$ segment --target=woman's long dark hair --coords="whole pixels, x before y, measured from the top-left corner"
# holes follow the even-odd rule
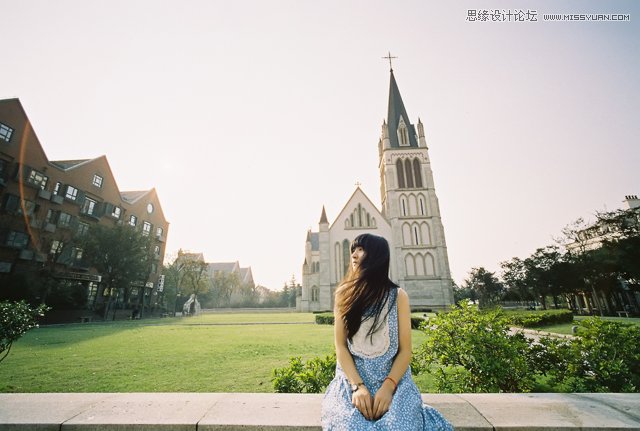
[[[363,320],[373,318],[374,322],[368,334],[370,336],[377,331],[382,323],[381,314],[389,299],[391,289],[399,287],[389,279],[390,250],[388,243],[383,237],[370,234],[362,234],[355,238],[351,245],[351,254],[358,247],[362,247],[364,251],[364,256],[355,269],[350,265],[347,274],[337,289],[335,295],[337,312],[341,315],[346,328],[347,337],[350,341],[358,331]]]

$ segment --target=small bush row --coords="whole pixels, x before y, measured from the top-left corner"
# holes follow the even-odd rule
[[[290,357],[288,366],[272,370],[272,381],[275,392],[282,393],[320,393],[325,389],[334,377],[336,365],[336,355],[334,353],[323,358],[316,357],[305,362],[299,357]]]
[[[569,323],[573,322],[573,313],[569,310],[555,310],[533,311],[513,311],[509,310],[504,312],[505,315],[513,325],[530,328],[559,324]]]

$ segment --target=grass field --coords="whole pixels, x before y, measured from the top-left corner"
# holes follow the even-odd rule
[[[576,325],[579,322],[588,318],[588,316],[574,316],[574,322],[572,323],[559,324],[540,327],[534,329],[550,332],[564,334],[572,334],[572,327]],[[632,324],[640,326],[640,318],[612,317],[604,317],[601,319],[608,321],[613,321],[622,323],[627,324]]]
[[[273,392],[270,379],[272,368],[287,366],[289,356],[300,356],[306,359],[333,353],[333,326],[314,324],[314,314],[295,313],[251,314],[206,314],[192,318],[170,318],[150,320],[49,326],[31,330],[15,343],[9,355],[0,365],[0,392]],[[423,391],[429,390],[429,376],[419,376],[416,380]],[[413,331],[414,347],[423,341],[424,335],[418,331]]]

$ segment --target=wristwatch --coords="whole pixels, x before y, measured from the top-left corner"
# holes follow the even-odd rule
[[[362,382],[358,382],[360,383],[355,383],[351,384],[351,388],[352,392],[356,392],[359,388],[361,386],[365,384]]]

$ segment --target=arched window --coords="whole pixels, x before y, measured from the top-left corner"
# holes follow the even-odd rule
[[[422,188],[422,180],[420,162],[416,157],[413,161],[413,171],[415,179],[415,184],[416,188]]]
[[[401,208],[401,212],[402,216],[407,216],[407,204],[406,199],[403,195],[400,200]]]
[[[346,275],[349,267],[351,251],[350,250],[350,243],[346,238],[343,242],[343,275]]]
[[[419,197],[419,214],[422,215],[426,215],[426,207],[424,198],[421,194]]]
[[[409,224],[405,223],[402,227],[403,243],[403,245],[410,245],[412,244],[411,237],[411,229]]]
[[[398,159],[396,163],[398,182],[398,187],[401,188],[405,188],[406,186],[404,173],[404,169],[402,160]]]
[[[419,228],[417,225],[413,225],[413,230],[412,228],[413,235],[414,245],[420,245],[421,243],[421,237]]]
[[[342,253],[341,246],[339,242],[335,242],[334,253],[334,269],[335,281],[338,282],[342,277],[341,269],[342,267],[341,261]]]
[[[434,276],[436,275],[434,258],[433,257],[430,253],[427,253],[425,257],[425,265],[426,275]]]
[[[414,184],[412,172],[412,167],[411,162],[409,159],[405,160],[405,170],[406,176],[407,188],[414,188]]]
[[[406,274],[408,276],[415,276],[415,263],[414,259],[412,255],[408,254],[405,258],[405,262]]]
[[[426,275],[425,270],[425,264],[423,256],[421,254],[417,254],[415,258],[416,266],[416,275],[421,276],[422,276]]]
[[[416,196],[412,194],[408,196],[408,202],[409,206],[408,211],[410,215],[414,215],[418,213]]]
[[[399,145],[402,146],[409,146],[410,144],[408,132],[406,125],[403,118],[401,116],[398,128],[398,132]]]
[[[427,245],[431,245],[432,243],[430,228],[428,224],[423,222],[420,226],[421,231],[423,240],[423,243]]]
[[[311,300],[312,302],[316,302],[319,301],[319,291],[318,287],[314,285],[311,289]]]

